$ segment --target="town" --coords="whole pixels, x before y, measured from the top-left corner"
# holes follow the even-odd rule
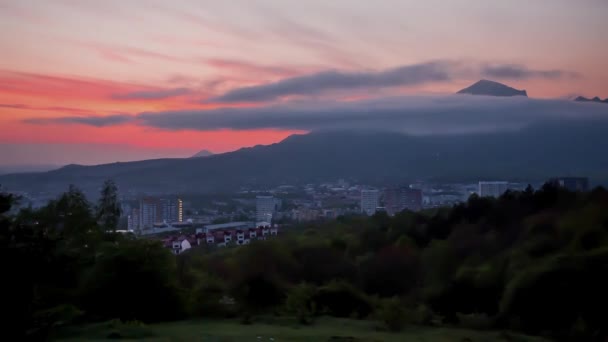
[[[281,229],[302,222],[331,220],[343,215],[372,215],[380,211],[392,216],[404,210],[416,211],[452,205],[466,201],[473,194],[483,197],[498,197],[508,190],[523,191],[530,185],[537,189],[542,183],[534,182],[480,181],[476,183],[414,183],[400,186],[380,187],[351,183],[342,179],[337,181],[299,186],[285,185],[267,190],[244,190],[238,193],[217,195],[169,194],[132,194],[121,192],[121,218],[118,231],[135,235],[144,238],[161,240],[175,255],[198,246],[226,247],[248,244],[252,241],[276,237]],[[547,180],[571,191],[587,191],[590,183],[586,177],[560,177]],[[31,194],[15,192],[23,198],[21,206],[34,206],[38,203],[44,203],[44,199]]]

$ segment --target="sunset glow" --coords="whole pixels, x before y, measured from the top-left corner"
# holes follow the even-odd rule
[[[12,164],[70,162],[87,164],[157,157],[186,157],[204,149],[219,153],[254,145],[275,143],[292,134],[307,131],[274,127],[247,129],[232,127],[205,130],[199,128],[172,130],[141,125],[136,118],[138,114],[170,111],[257,107],[292,101],[318,99],[348,102],[380,96],[453,93],[484,76],[483,72],[461,73],[472,65],[483,70],[488,65],[516,66],[526,73],[492,77],[519,89],[526,89],[531,98],[566,98],[578,95],[608,97],[608,46],[606,42],[608,2],[588,0],[595,6],[579,6],[575,1],[555,0],[550,8],[541,1],[508,1],[489,8],[484,0],[450,2],[438,1],[278,1],[156,1],[0,0],[0,143],[10,147]],[[250,87],[269,84],[269,89],[329,70],[338,71],[348,76],[370,73],[374,86],[343,88],[340,84],[303,93],[284,93],[259,100],[225,96]],[[446,61],[465,64],[447,78],[436,78],[410,84],[382,82],[383,74],[401,66],[421,65],[431,61]],[[61,160],[21,154],[19,149],[39,145],[42,150],[52,144],[93,146],[107,153],[66,152]]]

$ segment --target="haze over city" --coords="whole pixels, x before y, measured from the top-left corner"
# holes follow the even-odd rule
[[[365,128],[403,132],[414,135],[489,132],[518,129],[539,120],[579,117],[596,119],[605,116],[608,107],[569,102],[577,96],[608,98],[608,46],[606,42],[608,2],[601,0],[509,1],[491,2],[480,0],[458,1],[238,1],[72,1],[0,0],[0,147],[0,166],[90,164],[168,157],[188,157],[205,148],[217,154],[253,145],[276,143],[293,134],[328,129],[358,130]],[[455,97],[454,93],[481,79],[491,79],[528,92],[529,99],[478,99]],[[445,112],[460,111],[455,117]]]

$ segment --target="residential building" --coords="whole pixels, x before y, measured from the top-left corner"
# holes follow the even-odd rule
[[[164,222],[171,223],[177,222],[178,223],[183,222],[183,202],[180,198],[174,197],[176,198],[164,198],[160,200],[160,220]]]
[[[189,249],[193,247],[191,243],[186,237],[183,236],[171,242],[171,248],[173,253],[177,255],[178,254],[180,254]]]
[[[498,198],[508,190],[508,182],[504,181],[479,181],[478,186],[478,195],[481,197],[491,197]]]
[[[280,208],[281,202],[280,200],[272,196],[256,196],[256,222],[271,222],[275,216],[278,209]]]
[[[133,208],[128,215],[127,220],[128,230],[133,231],[139,230],[140,228],[140,210],[136,208]]]
[[[121,202],[120,204],[121,210],[121,217],[127,217],[131,214],[132,210],[131,206],[129,203],[125,202]]]
[[[574,192],[585,192],[589,190],[589,182],[587,177],[561,177],[557,178],[553,178],[548,181],[558,186]]]
[[[361,190],[360,197],[360,208],[361,212],[369,216],[374,214],[379,206],[379,190]]]
[[[386,190],[384,199],[385,201],[385,207],[388,214],[392,216],[404,210],[418,211],[422,209],[422,190],[418,189],[414,189],[407,187],[399,187]]]
[[[209,245],[214,245],[218,247],[224,247],[232,244],[237,245],[245,245],[249,244],[254,240],[264,240],[278,235],[278,226],[267,224],[265,225],[260,225],[255,228],[242,229],[238,228],[209,230],[205,233],[199,233],[204,236],[204,241]],[[200,236],[198,232],[196,236]]]
[[[159,200],[154,197],[143,197],[140,201],[140,212],[139,216],[140,220],[140,229],[145,229],[153,227],[154,224],[161,221],[160,219],[161,215],[159,215]]]

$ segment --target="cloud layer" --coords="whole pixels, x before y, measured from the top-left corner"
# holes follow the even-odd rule
[[[152,90],[142,91],[138,91],[122,94],[116,94],[112,95],[112,99],[123,100],[149,100],[164,99],[188,94],[192,91],[187,88],[177,88],[173,89]]]
[[[237,108],[156,112],[148,112],[137,115],[138,124],[168,130],[214,130],[227,128],[241,130],[267,128],[305,130],[366,130],[397,131],[412,134],[434,134],[467,133],[512,130],[519,129],[531,124],[544,122],[575,119],[580,121],[587,120],[608,120],[608,108],[600,105],[586,104],[563,100],[543,100],[520,97],[506,98],[460,95],[449,95],[445,96],[408,96],[348,102],[298,102],[281,105],[253,108]]]
[[[575,73],[559,70],[533,70],[521,65],[513,64],[486,64],[466,63],[451,61],[433,61],[424,63],[404,66],[381,71],[346,72],[340,71],[329,71],[294,77],[270,83],[234,89],[220,96],[213,98],[210,102],[230,103],[235,102],[264,102],[271,101],[288,96],[308,96],[320,94],[328,91],[405,86],[412,86],[434,82],[444,82],[456,79],[483,77],[505,79],[526,79],[535,78],[554,79],[577,76]]]
[[[481,75],[485,77],[505,79],[529,79],[533,78],[550,79],[572,78],[576,78],[580,77],[579,73],[560,70],[532,70],[524,66],[515,64],[493,64],[484,66],[481,71]]]
[[[133,116],[125,114],[114,114],[116,115],[100,116],[69,116],[49,118],[35,118],[22,120],[27,123],[41,125],[50,124],[79,124],[100,127],[113,126],[123,124],[133,120]]]
[[[323,102],[295,101],[283,104],[259,107],[231,108],[145,112],[133,116],[122,114],[99,117],[69,116],[53,118],[25,119],[28,124],[78,124],[102,127],[128,123],[170,131],[189,130],[212,131],[224,129],[241,130],[270,129],[299,130],[311,131],[320,130],[365,130],[396,131],[416,135],[484,132],[514,130],[538,123],[565,120],[608,120],[608,107],[601,105],[563,100],[545,100],[520,97],[503,98],[487,96],[446,95],[442,96],[405,96],[345,102],[327,101]]]

